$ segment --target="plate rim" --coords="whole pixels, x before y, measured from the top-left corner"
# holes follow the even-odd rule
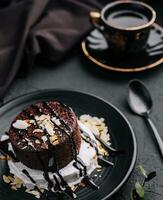
[[[89,96],[97,99],[107,104],[115,110],[123,119],[126,123],[129,128],[132,137],[133,143],[133,151],[132,158],[129,169],[128,170],[124,177],[118,185],[108,195],[101,199],[101,200],[105,200],[111,197],[120,190],[125,183],[126,183],[130,176],[133,170],[137,159],[137,155],[138,149],[136,136],[130,123],[126,116],[121,112],[121,110],[108,101],[98,96],[91,93],[75,90],[59,88],[54,88],[56,89],[45,89],[31,92],[20,95],[11,99],[7,101],[2,105],[0,107],[0,115],[1,113],[1,109],[5,109],[5,107],[9,104],[22,98],[30,97],[31,96],[36,95],[36,96],[43,93],[56,92],[62,92],[62,93],[66,92],[77,93],[83,95]]]
[[[99,67],[103,68],[104,69],[116,72],[130,73],[139,72],[154,68],[163,63],[163,57],[152,63],[148,65],[140,67],[132,68],[134,67],[123,68],[125,67],[116,67],[109,65],[103,63],[96,59],[95,57],[91,56],[89,52],[87,51],[85,39],[81,42],[81,48],[85,56],[91,61]],[[154,23],[153,26],[157,27],[159,29],[163,32],[163,27],[160,25],[156,23]]]

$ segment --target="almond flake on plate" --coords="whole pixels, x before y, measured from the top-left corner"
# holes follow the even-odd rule
[[[3,179],[5,183],[10,183],[11,182],[9,178],[7,177],[9,176],[3,175]]]

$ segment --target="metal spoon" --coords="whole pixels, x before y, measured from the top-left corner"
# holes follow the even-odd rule
[[[144,117],[145,121],[146,119],[152,129],[159,147],[162,158],[163,158],[163,141],[160,136],[155,126],[149,117],[150,112],[151,114],[152,104],[153,104],[152,99],[149,92],[145,86],[141,81],[135,79],[135,80],[130,81],[129,86],[129,92],[128,99],[128,103],[132,111],[138,115]]]

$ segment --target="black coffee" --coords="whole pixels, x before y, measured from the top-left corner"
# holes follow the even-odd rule
[[[144,15],[141,13],[135,11],[127,10],[123,10],[119,11],[115,11],[109,14],[109,16],[107,18],[108,24],[110,24],[112,26],[120,28],[130,28],[140,26],[146,24],[148,22],[148,18]]]

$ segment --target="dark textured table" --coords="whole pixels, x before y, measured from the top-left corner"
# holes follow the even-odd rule
[[[78,53],[74,54],[68,59],[59,64],[50,64],[47,66],[43,66],[39,64],[25,77],[17,77],[7,93],[4,100],[5,102],[15,97],[30,92],[50,88],[63,88],[82,91],[91,93],[101,97],[109,101],[116,106],[126,115],[134,129],[137,138],[138,146],[138,153],[137,164],[143,164],[148,171],[155,170],[157,171],[157,177],[148,184],[146,186],[147,193],[145,195],[145,200],[163,200],[163,162],[160,157],[151,131],[143,119],[132,114],[127,107],[126,99],[128,90],[128,81],[134,78],[138,78],[144,81],[150,91],[154,101],[153,111],[151,116],[160,134],[163,138],[163,70],[163,64],[156,68],[145,72],[130,74],[121,74],[104,71],[97,69],[95,65],[87,62],[80,51],[80,47],[77,46]],[[129,200],[130,193],[136,180],[139,176],[136,170],[134,170],[127,184],[111,199],[118,200]],[[163,26],[163,2],[161,6],[161,0],[159,0],[152,3],[158,14],[157,21]]]

